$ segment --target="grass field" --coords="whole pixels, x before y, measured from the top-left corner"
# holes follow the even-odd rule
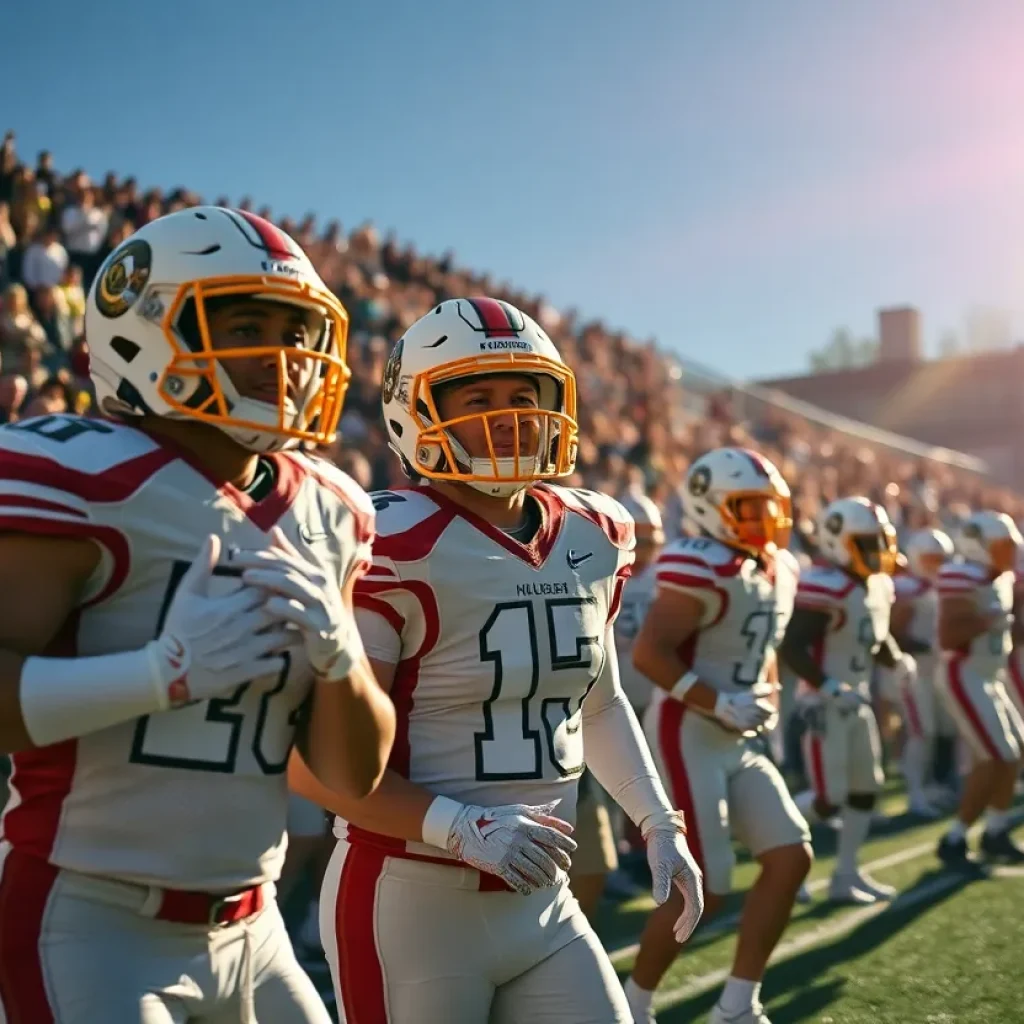
[[[1016,987],[1024,971],[1024,869],[999,868],[985,877],[965,877],[942,870],[933,853],[945,823],[916,823],[902,814],[906,801],[891,787],[882,802],[889,819],[875,828],[861,858],[875,877],[898,887],[901,893],[895,903],[866,908],[839,907],[826,902],[825,887],[833,866],[835,837],[828,829],[815,833],[816,862],[811,875],[813,903],[798,907],[767,974],[763,992],[766,1009],[775,1024],[1024,1024],[1024,1000]],[[735,875],[736,892],[719,920],[702,927],[666,977],[656,999],[659,1024],[688,1024],[706,1019],[728,970],[734,944],[734,927],[743,892],[756,874],[756,864],[740,862]],[[597,927],[622,977],[627,976],[635,952],[635,943],[651,903],[645,898],[627,903],[603,906]],[[331,996],[327,974],[313,965],[311,972]],[[1017,836],[1024,841],[1024,825]]]

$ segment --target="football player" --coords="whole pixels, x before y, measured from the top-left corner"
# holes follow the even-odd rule
[[[682,495],[688,521],[701,529],[700,536],[678,539],[667,546],[656,564],[657,591],[634,646],[635,667],[656,685],[644,722],[656,760],[689,824],[691,843],[706,880],[706,913],[718,912],[731,888],[734,837],[740,838],[758,861],[762,871],[746,899],[732,971],[710,1019],[715,1024],[768,1024],[758,994],[769,957],[791,914],[795,896],[811,865],[810,833],[770,758],[748,746],[748,738],[773,726],[777,718],[774,652],[792,612],[797,583],[796,561],[776,550],[791,529],[790,490],[774,465],[753,451],[725,447],[703,455],[690,468]],[[653,1021],[652,994],[686,938],[672,926],[679,905],[672,899],[650,916],[626,990],[635,1021]]]
[[[623,689],[638,717],[642,716],[651,698],[654,688],[649,678],[635,668],[632,657],[634,644],[656,591],[656,563],[665,542],[665,535],[660,510],[653,500],[645,494],[632,492],[621,497],[621,504],[633,518],[636,543],[632,572],[623,589],[620,610],[614,626]]]
[[[201,206],[154,220],[114,250],[97,273],[85,311],[93,381],[105,420],[53,414],[0,429],[0,750],[13,752],[14,769],[0,850],[0,1020],[86,1024],[226,1019],[328,1023],[328,1011],[294,957],[272,893],[285,854],[286,766],[298,724],[312,698],[312,716],[301,731],[308,761],[324,780],[353,795],[366,795],[382,775],[394,731],[394,712],[366,665],[349,606],[355,577],[370,555],[374,513],[367,497],[343,474],[298,452],[297,444],[333,435],[349,372],[344,362],[347,316],[294,241],[255,215]],[[246,582],[231,553],[270,548],[289,568],[289,597],[281,600],[275,570]]]
[[[1024,546],[1018,550],[1015,575],[1012,641],[1013,646],[1008,660],[1007,673],[1007,692],[1020,714],[1024,717]]]
[[[1014,522],[1004,513],[978,511],[965,520],[955,542],[962,561],[947,561],[939,573],[939,641],[942,652],[942,683],[949,706],[973,755],[973,765],[964,785],[957,817],[938,845],[938,854],[945,863],[963,864],[967,857],[966,830],[988,810],[980,849],[985,856],[1014,863],[1024,862],[1024,852],[1014,842],[1008,831],[1010,807],[1024,749],[1024,721],[1007,695],[1001,678],[1011,649],[1014,570],[1022,539]]]
[[[796,799],[808,821],[825,821],[840,813],[841,823],[836,866],[829,888],[830,897],[835,901],[867,904],[894,897],[895,890],[874,880],[858,869],[857,855],[869,832],[877,795],[883,782],[880,740],[871,702],[870,683],[875,662],[892,669],[913,670],[913,659],[901,651],[890,631],[896,549],[895,532],[883,508],[863,497],[836,500],[820,512],[816,538],[820,560],[802,572],[793,615],[779,653],[802,682],[801,710],[808,724],[804,752],[813,789]]]
[[[321,903],[323,936],[341,1009],[348,1024],[448,1024],[453,1021],[516,1020],[603,1024],[630,1021],[624,995],[607,955],[567,887],[577,780],[585,767],[638,826],[646,839],[657,902],[665,903],[673,883],[684,893],[676,927],[683,937],[695,928],[702,906],[700,873],[687,848],[683,818],[669,803],[619,681],[613,624],[633,554],[633,523],[619,502],[599,494],[549,485],[573,471],[577,445],[575,378],[542,328],[518,309],[489,297],[445,301],[409,328],[389,357],[382,388],[383,416],[393,448],[417,486],[374,494],[378,529],[371,568],[356,589],[358,625],[372,665],[395,702],[400,722],[392,761],[379,790],[363,801],[320,795],[344,819]]]
[[[953,554],[953,544],[948,535],[937,528],[916,530],[907,540],[905,553],[907,564],[894,577],[895,602],[891,614],[891,630],[902,650],[914,656],[917,673],[897,670],[892,675],[896,684],[896,697],[901,708],[904,728],[902,768],[908,794],[910,813],[926,818],[936,818],[940,813],[930,800],[926,784],[933,759],[938,720],[936,680],[938,640],[938,596],[935,585],[940,568]]]

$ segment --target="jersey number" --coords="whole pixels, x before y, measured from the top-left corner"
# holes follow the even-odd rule
[[[19,430],[39,435],[60,443],[66,442],[84,434],[111,434],[114,428],[99,420],[73,417],[61,415],[46,415],[41,417],[35,417],[25,421],[9,425],[8,429]]]
[[[775,632],[775,613],[773,609],[767,610],[762,609],[751,613],[744,622],[740,632],[747,645],[744,658],[734,664],[733,682],[738,685],[751,687],[758,682],[764,663],[767,647]]]
[[[182,769],[230,774],[235,771],[246,719],[254,720],[250,744],[252,757],[263,774],[283,774],[286,769],[296,725],[303,710],[302,704],[296,705],[294,695],[284,693],[288,680],[291,661],[285,651],[285,667],[274,677],[242,684],[229,696],[191,703],[173,711],[141,718],[136,725],[130,757],[132,763]],[[189,566],[188,562],[175,562],[160,612],[156,636],[161,630],[174,593]],[[237,578],[238,572],[218,566],[213,572],[216,577]]]
[[[604,666],[605,652],[600,637],[583,635],[584,610],[595,602],[579,598],[554,598],[544,601],[547,641],[542,654],[534,602],[527,600],[497,604],[479,634],[480,658],[494,667],[494,686],[483,706],[484,729],[474,734],[477,780],[526,780],[543,778],[545,757],[561,777],[576,777],[584,769],[581,724],[583,701]],[[581,694],[578,698],[536,697],[542,673],[566,673],[566,688]],[[521,715],[495,714],[495,703],[501,701],[501,711],[518,699]],[[576,673],[575,686],[568,673]]]

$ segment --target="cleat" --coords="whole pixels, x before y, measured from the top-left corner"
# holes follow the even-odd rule
[[[720,1004],[716,1004],[709,1018],[708,1024],[771,1024],[770,1020],[764,1013],[763,1008],[759,1002],[743,1010],[736,1014],[727,1014]]]
[[[969,863],[967,843],[965,839],[953,839],[945,834],[939,841],[936,852],[939,860],[944,864],[951,867],[962,867]]]
[[[1007,864],[1024,864],[1024,849],[1017,845],[1007,829],[997,833],[983,832],[980,844],[980,851],[985,858]]]
[[[859,906],[873,905],[879,901],[879,897],[858,887],[852,877],[833,876],[830,882],[828,893],[829,900],[836,903]]]
[[[941,817],[943,812],[926,798],[922,797],[909,802],[908,812],[911,816],[928,821],[936,820]]]

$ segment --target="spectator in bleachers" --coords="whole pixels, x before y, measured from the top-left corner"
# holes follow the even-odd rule
[[[944,516],[956,502],[1004,509],[1020,520],[1024,507],[1014,496],[960,470],[862,441],[763,402],[752,408],[729,390],[690,380],[674,358],[599,322],[579,323],[575,310],[556,311],[545,298],[526,294],[458,266],[451,251],[430,259],[366,221],[347,236],[336,220],[319,233],[312,214],[292,225],[326,281],[352,315],[349,354],[353,374],[336,454],[359,451],[358,468],[376,487],[399,483],[380,423],[378,388],[387,351],[407,326],[445,298],[469,294],[494,294],[519,306],[544,325],[577,373],[582,411],[582,435],[575,482],[618,493],[636,481],[664,507],[666,531],[672,536],[681,526],[677,490],[692,459],[722,443],[756,446],[778,465],[791,484],[798,524],[812,521],[819,507],[842,493],[861,492],[886,505],[899,528]],[[35,170],[18,164],[14,135],[9,132],[0,149],[0,286],[15,281],[27,284],[46,324],[40,324],[19,294],[5,291],[0,310],[0,349],[6,374],[19,373],[30,383],[29,401],[57,370],[68,375],[67,407],[80,408],[79,393],[88,393],[86,346],[77,340],[85,288],[101,261],[139,226],[166,212],[202,201],[186,189],[140,191],[137,180],[108,173],[95,188],[80,168],[62,178],[48,153],[41,154]],[[53,304],[35,288],[62,286]],[[252,211],[256,205],[247,196],[238,206]]]
[[[60,229],[55,223],[47,222],[37,235],[35,239],[26,249],[21,270],[21,279],[27,288],[33,291],[38,288],[58,286],[61,282],[69,262],[68,252],[62,243]]]
[[[3,361],[3,365],[9,369],[14,369],[22,364],[27,350],[34,348],[45,348],[48,344],[46,332],[29,305],[27,289],[20,283],[10,283],[3,293],[3,306],[0,315],[0,357]]]
[[[36,288],[32,303],[39,323],[43,330],[51,348],[62,355],[68,353],[75,335],[74,326],[62,286]]]
[[[9,203],[5,201],[0,201],[0,288],[4,287],[13,276],[10,272],[10,254],[17,248],[18,240],[10,220],[10,210]]]
[[[85,286],[87,289],[99,265],[98,255],[107,236],[110,218],[105,206],[97,205],[96,189],[87,186],[76,195],[70,205],[66,205],[61,215],[61,228],[65,241],[70,261],[82,269]]]
[[[20,412],[28,392],[28,382],[23,376],[15,374],[0,375],[0,424],[18,421],[20,417]]]

